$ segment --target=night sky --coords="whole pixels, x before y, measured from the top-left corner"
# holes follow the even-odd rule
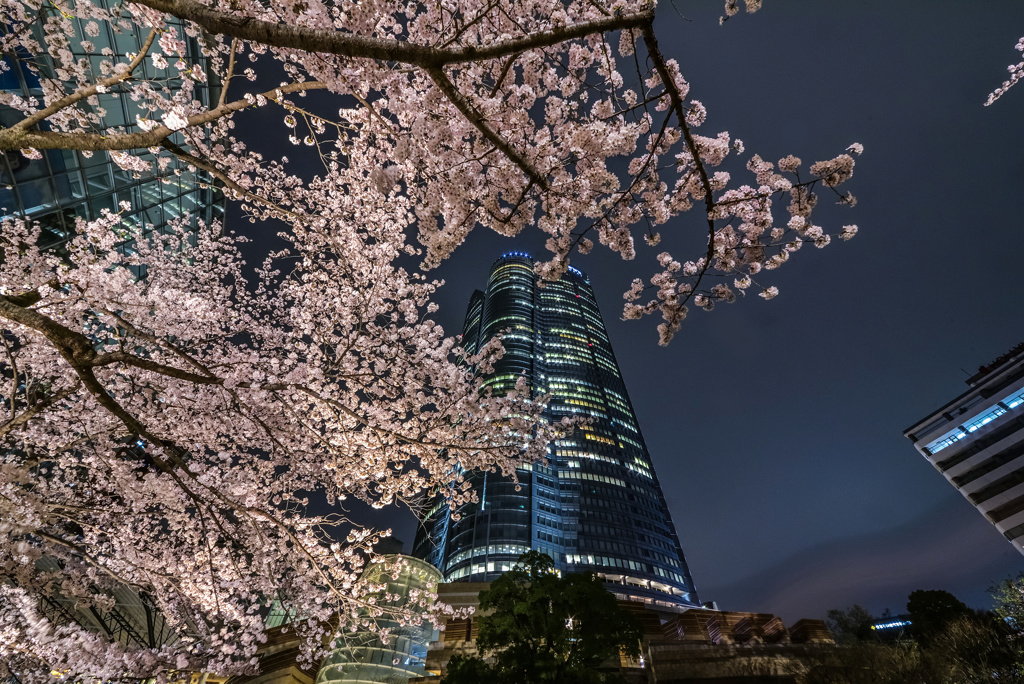
[[[858,237],[818,250],[806,247],[781,269],[767,273],[781,294],[769,303],[752,296],[710,312],[694,311],[669,347],[658,347],[654,318],[621,322],[622,293],[633,276],[650,277],[658,250],[638,244],[638,259],[627,264],[600,249],[572,262],[589,275],[702,601],[716,600],[722,609],[775,612],[788,623],[858,602],[872,611],[903,611],[907,594],[914,589],[947,589],[974,606],[988,606],[987,587],[1024,570],[1024,558],[903,438],[902,430],[966,390],[965,378],[1024,339],[1019,292],[1024,278],[1020,235],[1024,225],[1024,85],[1012,90],[990,108],[981,105],[1021,55],[1012,48],[1024,31],[1024,1],[766,1],[760,13],[738,15],[719,27],[723,1],[660,3],[657,30],[663,52],[679,61],[692,92],[709,110],[705,133],[727,130],[752,152],[773,161],[792,152],[806,163],[831,158],[856,141],[866,146],[848,188],[860,200],[856,208],[820,207],[814,220],[833,232],[849,222],[860,226]],[[508,239],[480,230],[434,274],[448,281],[438,297],[440,323],[457,335],[471,290],[483,287],[490,264],[501,252],[516,249],[544,256],[538,235]],[[682,238],[702,239],[700,217],[693,212],[662,229],[669,247]],[[389,511],[384,518],[410,544],[416,523],[407,512]]]

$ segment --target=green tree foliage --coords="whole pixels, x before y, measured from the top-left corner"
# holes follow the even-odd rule
[[[837,643],[842,644],[847,644],[859,641],[868,641],[872,636],[871,624],[875,618],[862,606],[856,604],[845,609],[834,609],[827,612],[827,624]]]
[[[928,650],[933,659],[940,662],[947,677],[944,682],[1009,682],[1015,684],[1024,681],[1023,672],[1019,665],[1019,646],[1015,646],[1013,630],[993,613],[985,611],[972,612],[946,622],[940,632],[933,636]]]
[[[809,681],[816,684],[976,684],[995,682],[999,684],[1024,684],[1024,576],[1015,580],[1006,580],[992,590],[996,600],[995,611],[972,610],[948,592],[939,590],[916,590],[908,598],[907,609],[912,625],[910,632],[894,642],[882,643],[870,629],[871,617],[865,609],[856,605],[845,610],[833,610],[828,613],[829,625],[842,648],[837,656],[815,668]]]
[[[973,611],[949,592],[941,590],[915,590],[908,595],[907,612],[911,621],[911,630],[915,637],[923,644],[929,644],[950,622],[973,615]]]
[[[593,573],[556,574],[552,559],[543,553],[532,551],[521,556],[515,568],[493,582],[490,589],[481,593],[481,616],[477,648],[490,662],[477,658],[452,658],[443,684],[518,684],[526,682],[556,682],[560,684],[585,684],[621,681],[616,673],[599,671],[602,663],[623,653],[638,656],[641,630],[629,613],[621,607]]]
[[[1015,579],[1007,579],[990,589],[996,601],[996,607],[994,612],[1018,632],[1024,633],[1024,575],[1020,575]]]
[[[996,601],[995,615],[999,617],[1004,627],[1009,631],[1008,640],[1013,652],[1014,664],[1018,672],[1024,673],[1024,575],[1020,575],[1015,579],[1007,579],[990,589]]]

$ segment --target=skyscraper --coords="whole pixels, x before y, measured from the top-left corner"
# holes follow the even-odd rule
[[[505,353],[485,382],[496,394],[510,391],[519,377],[525,377],[534,395],[551,395],[545,418],[554,422],[571,415],[592,419],[549,447],[548,465],[535,464],[518,469],[519,489],[506,477],[476,472],[470,477],[479,501],[461,506],[453,516],[444,500],[435,501],[425,517],[413,554],[430,561],[443,572],[446,581],[491,581],[513,565],[518,556],[533,548],[550,555],[561,570],[597,572],[618,596],[670,609],[699,605],[694,585],[610,344],[589,279],[573,267],[560,281],[538,284],[530,255],[512,252],[504,255],[493,264],[486,289],[472,294],[464,325],[463,343],[471,354],[502,331]]]
[[[971,388],[903,432],[914,444],[915,448],[992,523],[1017,550],[1024,554],[1024,342],[977,372],[966,382]]]

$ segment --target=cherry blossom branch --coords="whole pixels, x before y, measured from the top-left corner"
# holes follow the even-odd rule
[[[235,192],[240,196],[266,207],[279,214],[278,218],[286,218],[297,221],[303,219],[300,215],[286,209],[264,197],[245,189],[232,179],[216,165],[209,163],[190,153],[170,141],[165,139],[160,145],[183,161],[211,174],[222,182],[224,186]]]
[[[25,424],[33,418],[50,407],[77,392],[81,385],[81,381],[76,379],[74,384],[48,396],[2,425],[0,425],[0,440],[16,429]]]
[[[0,295],[0,316],[9,320],[33,329],[43,334],[66,360],[73,365],[81,365],[95,358],[96,353],[89,339],[84,335],[76,332],[31,309],[15,304],[12,299],[6,296]]]
[[[370,102],[354,91],[351,91],[350,94],[361,104],[368,109],[371,115],[379,121],[380,121],[386,130],[393,133],[394,130],[390,122],[383,117]]]
[[[199,375],[125,352],[119,351],[100,354],[85,364],[89,367],[101,367],[117,363],[121,363],[169,377],[197,384],[210,385],[223,384],[223,380],[219,378]]]
[[[99,80],[93,85],[77,91],[57,101],[16,123],[9,130],[23,131],[39,123],[55,113],[80,101],[101,92],[100,88],[108,88],[130,79],[132,75],[145,58],[158,32],[156,29],[152,29],[143,43],[139,52],[128,65],[127,69],[114,76]]]
[[[159,347],[166,349],[183,360],[187,363],[206,375],[212,377],[215,375],[205,366],[177,346],[152,334],[142,330],[117,313],[108,309],[100,308],[101,312],[114,318],[118,323],[132,334]]]
[[[11,386],[9,399],[10,413],[10,420],[14,419],[16,415],[16,397],[19,384],[19,373],[17,361],[11,346],[6,338],[6,331],[0,331],[0,343],[2,343],[12,372]]]
[[[90,565],[96,568],[117,582],[127,587],[132,587],[137,585],[118,575],[79,545],[67,540],[52,535],[37,529],[32,531],[31,534],[54,544],[65,547],[82,558]]]
[[[14,305],[7,297],[0,295],[0,316],[7,319],[33,329],[42,334],[71,366],[84,386],[103,407],[122,422],[131,433],[140,435],[162,446],[167,446],[163,441],[148,432],[144,425],[122,407],[106,390],[96,377],[93,368],[102,357],[98,355],[88,337],[30,309]],[[151,362],[163,369],[164,374],[174,376],[173,373],[187,373],[182,371]],[[136,365],[142,364],[145,360],[135,358]],[[121,352],[115,352],[110,354],[116,357]],[[201,380],[208,380],[200,376],[193,376]]]
[[[14,305],[9,298],[0,295],[0,316],[29,327],[44,335],[79,375],[88,388],[93,389],[98,382],[90,369],[117,363],[122,363],[170,377],[198,384],[222,384],[223,380],[219,378],[196,374],[121,351],[98,354],[88,337],[30,309]],[[100,385],[99,394],[107,395]],[[104,397],[98,397],[102,403]]]
[[[603,213],[601,217],[593,222],[585,229],[576,234],[575,238],[566,252],[569,252],[580,243],[589,232],[604,223],[610,223],[609,218],[613,211],[628,197],[633,197],[633,189],[640,181],[644,173],[649,167],[657,153],[658,148],[666,133],[670,119],[666,116],[659,131],[651,145],[651,148],[641,168],[631,178],[630,183],[607,208]]]
[[[6,300],[18,307],[28,307],[38,302],[43,298],[39,286],[16,295],[6,295]],[[53,289],[58,289],[60,285],[57,279],[50,279],[45,285]]]
[[[714,222],[711,217],[715,206],[712,194],[712,186],[695,141],[686,120],[682,99],[676,86],[675,81],[659,48],[656,36],[653,29],[653,23],[641,27],[642,34],[649,54],[662,81],[671,99],[671,105],[678,120],[694,164],[697,169],[705,195],[705,202],[710,232],[714,234]]]
[[[509,210],[505,216],[493,216],[502,223],[509,223],[515,216],[524,202],[525,202],[529,193],[532,189],[534,185],[533,179],[531,179],[520,194],[520,196],[517,201]],[[488,209],[489,213],[493,213]]]
[[[93,368],[119,363],[199,385],[224,386],[224,378],[207,375],[200,375],[121,351],[97,354],[85,335],[76,332],[32,310],[12,305],[6,297],[0,296],[0,316],[29,327],[43,334],[65,358],[85,386],[99,403],[123,423],[132,434],[137,434],[158,445],[169,446],[165,441],[150,432],[144,425],[121,406],[103,387],[94,373]],[[239,387],[271,391],[297,389],[341,411],[365,427],[380,431],[407,444],[436,449],[444,446],[374,426],[363,416],[343,404],[301,385],[278,383],[257,384],[239,383]],[[28,421],[37,411],[14,424],[12,420],[0,433],[0,437]],[[77,384],[60,397],[64,398],[77,389]],[[48,405],[59,400],[55,398]]]
[[[470,45],[453,48],[440,48],[407,42],[369,37],[347,32],[270,22],[230,13],[190,0],[134,0],[138,4],[196,23],[211,33],[231,36],[276,47],[333,54],[351,58],[373,59],[408,64],[430,69],[447,65],[492,59],[532,49],[547,47],[596,33],[652,25],[654,17],[653,9],[637,13],[606,17],[535,32],[522,37],[502,40],[483,46]]]
[[[989,106],[1001,97],[1009,89],[1018,83],[1024,76],[1024,61],[1009,66],[1010,77],[988,96],[984,104],[985,106]],[[1015,48],[1024,54],[1024,36],[1017,43]]]
[[[514,53],[507,58],[503,67],[490,92],[490,97],[494,97],[500,88],[511,68],[515,62],[522,53]]]
[[[97,401],[120,420],[132,433],[145,438],[157,446],[168,450],[172,459],[186,475],[231,509],[264,519],[276,527],[291,540],[307,558],[333,594],[342,600],[352,600],[337,589],[314,556],[310,553],[283,521],[264,511],[232,501],[214,488],[202,484],[190,472],[177,453],[180,448],[157,437],[144,425],[122,407],[106,392],[93,373],[91,368],[74,368],[84,384]],[[203,526],[201,511],[204,505],[201,498],[186,485],[177,472],[161,459],[151,455],[155,464],[172,478],[186,495],[197,505]],[[214,521],[218,526],[226,541],[233,537],[220,524],[213,512],[209,510]],[[64,543],[60,539],[47,536],[52,542]],[[87,553],[80,550],[75,550],[91,560]],[[36,532],[42,536],[46,533]],[[102,567],[97,561],[97,567]]]
[[[235,63],[238,38],[232,38],[229,54],[229,61],[226,73],[222,81],[222,85],[221,92],[218,99],[218,107],[225,106],[230,81],[233,76]]]
[[[514,163],[529,177],[531,181],[545,190],[550,189],[550,185],[545,175],[536,169],[522,154],[517,151],[488,124],[485,118],[469,100],[455,86],[441,68],[429,68],[427,72],[435,84],[447,98],[482,134],[489,141]]]
[[[708,244],[701,268],[694,280],[694,286],[686,293],[680,304],[684,304],[694,296],[697,287],[711,266],[714,254],[715,237],[714,212],[716,206],[710,180],[689,126],[686,120],[682,99],[664,57],[659,48],[652,24],[640,27],[646,47],[658,73],[671,99],[671,106],[677,118],[704,191],[704,198],[708,228]]]
[[[442,49],[454,43],[470,28],[481,21],[485,17],[496,7],[500,4],[501,0],[493,0],[488,6],[481,10],[470,20],[460,26],[453,36],[452,36],[441,45]]]
[[[289,388],[296,389],[340,411],[351,418],[364,427],[390,436],[410,445],[423,447],[433,450],[457,447],[453,444],[442,444],[420,440],[397,432],[373,426],[367,419],[343,404],[301,385],[294,385],[277,387],[269,386],[262,389],[282,389]],[[485,451],[490,448],[481,446],[477,450]]]
[[[210,123],[233,113],[256,105],[260,96],[275,103],[282,94],[327,88],[327,84],[317,81],[288,84],[249,98],[244,98],[186,118],[184,124],[173,129],[166,125],[158,125],[148,131],[110,135],[99,133],[44,131],[20,128],[16,125],[0,131],[0,150],[8,150],[28,148],[40,149],[71,149],[95,151],[104,150],[126,150],[158,146],[178,130]]]

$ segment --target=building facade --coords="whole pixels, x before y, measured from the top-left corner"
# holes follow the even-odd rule
[[[1018,551],[1024,554],[1024,342],[980,370],[966,381],[970,389],[904,431],[919,452],[991,522]]]
[[[170,221],[187,215],[194,226],[197,220],[223,220],[224,196],[211,183],[208,177],[173,158],[162,168],[149,150],[141,149],[131,153],[151,163],[149,172],[130,172],[116,165],[108,152],[86,152],[70,150],[43,150],[41,159],[31,159],[17,151],[0,152],[0,220],[16,217],[38,222],[43,230],[41,247],[57,249],[74,236],[76,219],[96,220],[103,210],[120,213],[124,228],[160,229]],[[112,59],[106,55],[138,54],[145,36],[130,31],[116,31],[107,22],[99,22],[97,35],[88,37],[95,50],[86,53],[80,43],[87,36],[82,19],[71,19],[79,39],[70,41],[67,48],[76,60],[87,60],[99,76],[103,62]],[[30,57],[45,75],[55,74],[54,55],[45,54],[31,56],[18,54],[16,60],[9,55],[2,58],[6,68],[0,72],[0,90],[43,101],[43,93],[39,77],[23,65]],[[138,131],[136,117],[153,117],[116,89],[95,96],[95,104],[78,103],[102,116],[100,130]],[[138,68],[139,79],[158,79],[171,92],[180,88],[180,79],[167,77],[147,59]],[[193,89],[193,97],[205,106],[216,101],[221,89],[214,73],[208,72],[208,84]],[[172,20],[167,23],[185,37],[188,62],[203,65],[207,62],[196,40],[187,36],[180,22]],[[9,127],[25,117],[11,107],[0,106],[0,126]],[[106,7],[115,3],[105,0],[95,3]],[[182,145],[180,132],[171,139]],[[41,14],[59,9],[42,7]],[[122,210],[124,202],[131,208]]]
[[[545,418],[555,423],[566,416],[591,419],[549,447],[548,464],[527,465],[517,471],[519,485],[500,475],[479,472],[469,475],[479,500],[450,511],[446,500],[434,501],[422,524],[413,553],[441,569],[446,581],[484,582],[494,580],[530,548],[549,554],[561,571],[595,571],[620,598],[643,602],[661,609],[678,610],[699,605],[697,594],[613,352],[588,277],[572,267],[562,279],[539,286],[530,255],[510,252],[495,261],[485,290],[472,294],[464,325],[463,344],[471,354],[496,335],[503,334],[504,354],[485,383],[495,393],[507,393],[521,376],[527,380],[534,396],[550,395]]]

